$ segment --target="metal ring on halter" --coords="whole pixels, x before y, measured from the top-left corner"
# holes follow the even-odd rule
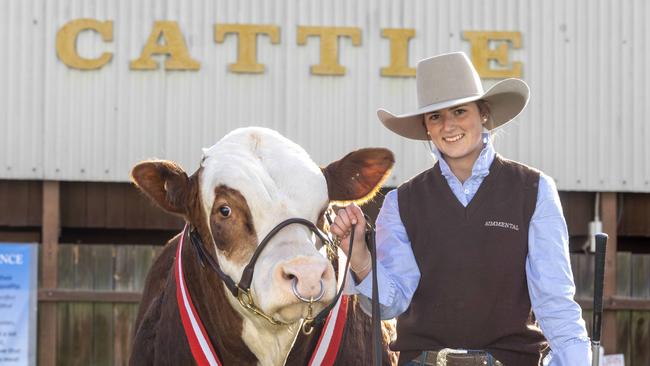
[[[320,283],[320,293],[315,297],[306,298],[301,295],[298,291],[297,286],[297,281],[298,281],[296,277],[294,277],[292,281],[292,290],[295,296],[300,300],[306,303],[312,303],[316,301],[318,301],[323,297],[325,290],[324,291],[323,281],[321,278]]]

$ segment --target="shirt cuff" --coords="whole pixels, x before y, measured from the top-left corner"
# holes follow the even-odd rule
[[[393,280],[388,275],[385,269],[379,261],[377,264],[377,280],[380,287],[379,290],[379,303],[384,306],[390,307],[394,301],[395,295],[395,285]],[[372,298],[372,270],[361,283],[357,284],[356,289],[358,293],[370,299]]]
[[[552,350],[552,351],[546,359],[543,365],[554,366],[590,366],[592,362],[592,354],[589,339],[577,338],[569,344],[559,349]]]

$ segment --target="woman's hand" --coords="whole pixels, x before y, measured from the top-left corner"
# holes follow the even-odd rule
[[[362,211],[356,204],[353,203],[337,211],[336,217],[330,228],[332,233],[339,239],[338,244],[345,253],[349,255],[350,235],[354,235],[353,253],[351,255],[350,266],[361,282],[371,270],[371,257],[365,241],[365,235],[366,221]],[[352,225],[356,225],[354,233],[351,233]]]

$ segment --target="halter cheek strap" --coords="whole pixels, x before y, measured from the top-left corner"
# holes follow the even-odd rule
[[[232,278],[222,271],[219,265],[213,257],[206,251],[201,239],[200,235],[196,229],[193,229],[190,225],[189,230],[189,236],[201,264],[204,268],[206,262],[217,274],[221,279],[232,294],[237,298],[238,292],[238,288]],[[183,232],[183,237],[187,228]]]

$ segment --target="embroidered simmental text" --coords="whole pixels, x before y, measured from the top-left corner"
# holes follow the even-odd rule
[[[519,226],[514,224],[505,222],[497,221],[486,221],[484,226],[497,227],[501,227],[514,230],[519,232]]]

